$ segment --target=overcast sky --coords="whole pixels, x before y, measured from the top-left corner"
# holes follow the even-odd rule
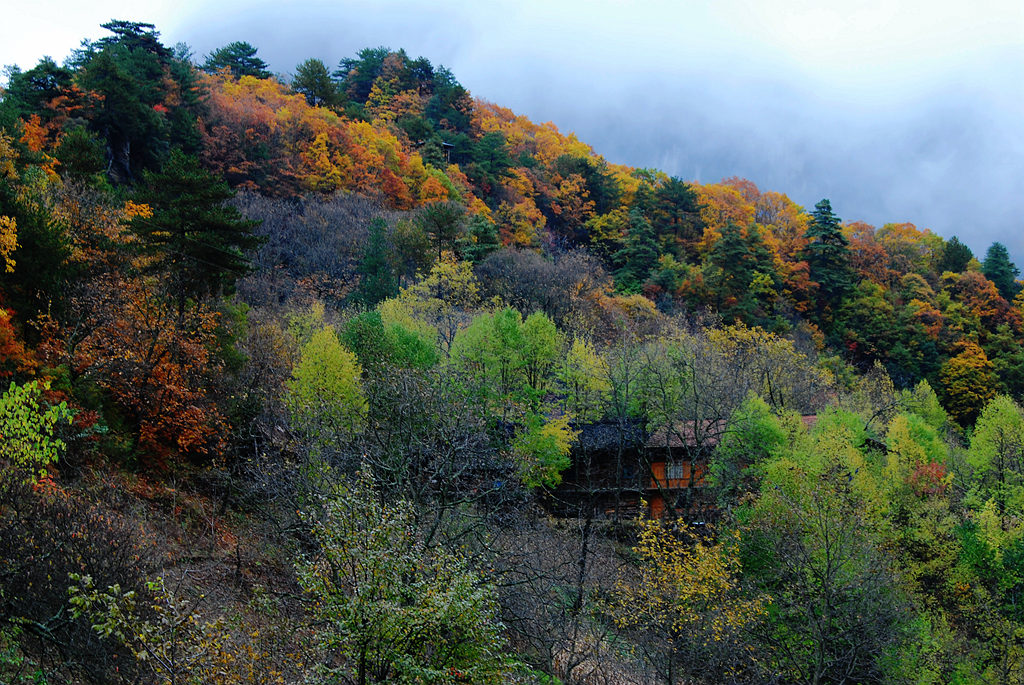
[[[392,0],[305,0],[268,2],[112,1],[97,10],[77,2],[23,2],[0,28],[0,63],[31,67],[45,53],[60,61],[84,38],[104,35],[98,24],[115,17],[155,23],[165,43],[188,42],[199,57],[235,39],[251,42],[275,72],[286,73],[307,57],[320,57],[330,66],[364,47],[385,45],[447,66],[473,94],[576,134],[612,162],[659,168],[688,180],[713,182],[735,174],[787,194],[806,207],[827,196],[839,217],[877,224],[908,221],[946,236],[959,235],[981,257],[991,241],[1002,241],[1024,267],[1024,1],[945,2],[940,0],[733,0],[628,2],[624,0],[467,0],[463,2]]]

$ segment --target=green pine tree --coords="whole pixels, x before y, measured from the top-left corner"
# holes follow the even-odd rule
[[[469,220],[466,227],[466,235],[458,241],[459,252],[462,257],[474,263],[481,261],[500,247],[498,232],[494,223],[482,215],[473,215]]]
[[[964,244],[954,235],[949,241],[945,243],[938,269],[939,274],[946,272],[961,273],[966,269],[969,262],[974,256],[969,247]]]
[[[839,218],[833,213],[829,199],[824,199],[816,204],[809,226],[805,235],[808,241],[802,258],[808,262],[810,278],[820,286],[817,304],[819,318],[823,320],[830,319],[831,315],[838,308],[851,286],[852,275],[849,263],[849,242],[842,232]]]
[[[1021,288],[1016,279],[1020,274],[1020,270],[1010,259],[1007,248],[999,242],[994,242],[989,248],[983,263],[983,274],[995,284],[1001,296],[1011,302]]]
[[[344,98],[336,82],[332,79],[326,66],[320,59],[310,58],[298,65],[291,83],[293,92],[304,95],[309,105],[333,108],[339,106]]]
[[[723,229],[721,238],[717,241],[709,254],[705,271],[707,275],[706,281],[716,296],[719,311],[727,321],[740,320],[750,325],[764,325],[768,316],[765,310],[781,281],[772,262],[772,255],[764,243],[757,227],[753,224],[744,230],[729,220]]]
[[[419,221],[423,229],[436,247],[439,260],[445,247],[453,250],[456,242],[463,235],[465,223],[465,207],[459,203],[450,201],[433,202],[425,206],[420,212]]]
[[[178,299],[179,319],[183,314],[187,300],[232,292],[236,279],[251,271],[250,261],[244,253],[261,245],[264,239],[253,232],[258,222],[243,219],[239,211],[226,203],[233,195],[225,183],[209,172],[201,168],[197,159],[175,150],[162,170],[156,173],[145,172],[145,185],[138,195],[136,201],[150,205],[153,216],[136,216],[130,226],[142,241],[142,250],[155,258],[148,268],[166,277],[168,290]]]
[[[634,293],[639,292],[657,264],[659,253],[654,231],[649,221],[637,209],[629,213],[629,225],[625,245],[615,253],[614,259],[620,266],[614,273],[617,286],[620,291]]]
[[[357,271],[361,275],[356,294],[357,299],[368,308],[372,308],[385,299],[398,293],[398,285],[391,259],[391,253],[385,232],[387,227],[383,219],[378,217],[372,220],[369,227],[369,233]]]
[[[272,75],[267,69],[267,64],[260,58],[256,56],[257,49],[249,43],[242,41],[234,41],[210,53],[202,66],[203,70],[209,73],[214,73],[226,67],[230,70],[232,77],[237,78],[247,75],[262,79],[268,78]]]

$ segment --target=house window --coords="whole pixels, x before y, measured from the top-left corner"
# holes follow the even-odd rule
[[[666,478],[669,480],[681,480],[686,478],[684,470],[684,464],[680,462],[666,464]]]

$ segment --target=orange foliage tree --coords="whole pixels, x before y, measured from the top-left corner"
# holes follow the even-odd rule
[[[866,223],[858,221],[844,225],[843,230],[849,241],[850,264],[856,275],[856,280],[868,280],[878,284],[889,286],[898,278],[899,274],[894,270],[890,268],[890,256],[883,244],[877,240],[876,228]]]
[[[293,94],[278,81],[245,76],[235,81],[223,75],[204,76],[208,97],[208,116],[200,122],[203,146],[202,160],[207,167],[220,174],[233,186],[254,188],[269,194],[287,196],[307,191],[332,192],[340,190],[381,197],[392,208],[409,209],[429,201],[450,197],[453,184],[443,170],[431,167],[399,137],[391,125],[393,117],[416,110],[399,96],[382,99],[381,105],[400,109],[371,123],[349,120],[326,108],[310,106],[303,95]]]
[[[704,235],[699,246],[700,250],[706,254],[720,238],[722,230],[729,222],[745,228],[754,221],[755,207],[743,194],[732,185],[721,183],[696,186],[700,207],[700,218],[704,228]]]
[[[151,466],[164,467],[168,458],[178,454],[193,457],[213,457],[223,452],[228,426],[212,395],[223,368],[215,355],[218,314],[200,305],[189,309],[184,324],[180,326],[174,303],[159,295],[159,287],[149,279],[127,278],[112,274],[96,280],[76,304],[86,314],[82,323],[84,336],[70,341],[63,360],[77,377],[92,381],[108,392],[130,425],[143,460]]]

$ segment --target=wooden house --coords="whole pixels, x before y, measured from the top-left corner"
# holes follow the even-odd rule
[[[715,504],[705,482],[710,458],[729,426],[723,418],[685,422],[648,434],[640,420],[621,422],[610,421],[577,426],[580,436],[571,456],[572,464],[562,475],[562,483],[549,496],[549,507],[556,515],[579,516],[636,517],[642,502],[646,502],[648,514],[653,517],[664,517],[670,510],[691,522],[703,522],[714,516]],[[807,415],[802,419],[808,429],[814,425],[817,416]]]
[[[650,516],[663,517],[670,506],[679,515],[693,522],[701,522],[714,516],[715,503],[708,490],[706,479],[711,456],[729,427],[728,422],[722,418],[683,422],[672,427],[660,429],[651,435],[646,443],[644,457],[649,466],[650,476],[647,499]],[[803,415],[802,420],[806,429],[810,429],[816,423],[817,415]]]
[[[571,464],[562,474],[561,484],[547,497],[547,507],[558,516],[636,516],[644,493],[647,474],[640,457],[647,437],[640,419],[612,420],[573,426],[580,432],[571,454]]]

